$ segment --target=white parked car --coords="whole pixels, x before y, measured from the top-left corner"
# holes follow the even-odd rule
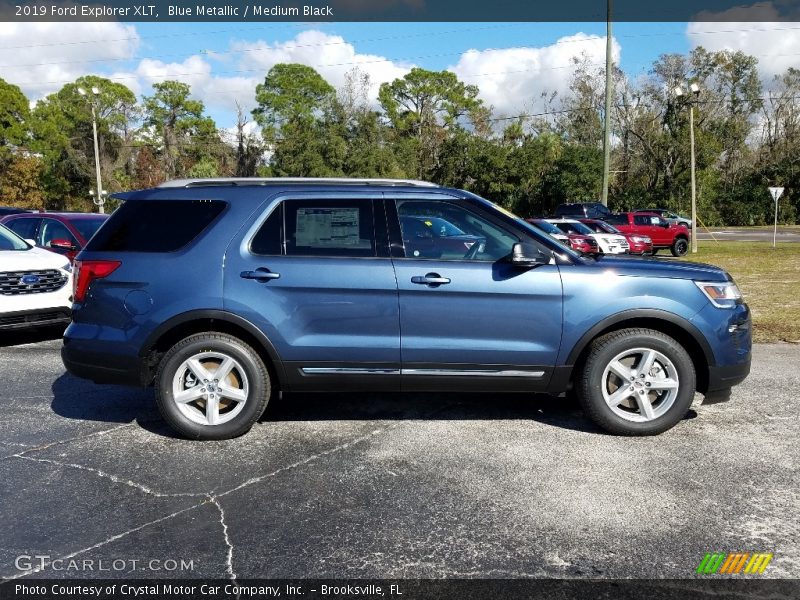
[[[606,254],[623,254],[629,252],[629,244],[625,236],[620,234],[600,233],[594,231],[584,224],[577,220],[571,219],[547,219],[548,222],[553,224],[566,234],[572,233],[589,236],[596,240],[600,252]]]
[[[67,257],[34,246],[33,241],[24,240],[4,226],[0,225],[0,331],[26,328],[63,323],[65,326],[70,320],[72,285],[72,269]]]

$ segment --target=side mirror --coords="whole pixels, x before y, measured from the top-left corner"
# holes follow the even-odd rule
[[[662,222],[659,224],[664,228],[668,228],[670,227],[670,223],[666,221]]]
[[[50,247],[68,251],[77,250],[76,246],[69,240],[65,239],[53,239],[50,243]]]
[[[513,265],[526,268],[549,264],[551,257],[547,254],[541,251],[536,245],[528,243],[515,243],[512,248],[511,261]]]

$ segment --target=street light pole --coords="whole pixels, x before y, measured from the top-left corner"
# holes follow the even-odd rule
[[[606,70],[604,118],[604,132],[603,149],[604,155],[601,202],[604,206],[608,206],[608,200],[610,169],[610,159],[611,109],[613,90],[612,36],[611,9],[612,0],[607,0],[607,29],[606,52]]]
[[[97,199],[94,204],[97,204],[99,213],[103,214],[105,201],[102,187],[100,163],[99,146],[97,128],[96,110],[94,102],[90,99],[92,117],[94,152],[96,177],[96,193]],[[91,90],[94,96],[99,96],[99,91],[97,87],[92,87]],[[82,88],[78,87],[78,91],[81,96],[86,96],[87,92]]]
[[[104,214],[104,198],[102,193],[101,172],[100,168],[99,147],[97,130],[96,115],[94,104],[91,107],[92,112],[94,147],[97,191],[98,203],[98,210],[100,214]]]
[[[691,189],[691,253],[697,253],[696,202],[696,187],[695,164],[695,151],[694,128],[694,122],[693,103],[690,103],[689,109],[690,121],[690,135]]]
[[[690,144],[690,163],[691,185],[691,253],[697,253],[697,221],[696,198],[696,176],[695,172],[696,168],[694,130],[694,103],[700,91],[699,86],[695,83],[689,84],[689,89],[693,97],[690,97],[688,102],[689,108]],[[674,89],[675,96],[679,98],[684,95],[683,89],[679,86]]]

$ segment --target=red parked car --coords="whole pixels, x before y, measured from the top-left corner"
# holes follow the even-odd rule
[[[594,231],[598,233],[620,234],[625,236],[629,244],[629,254],[636,254],[645,255],[652,254],[653,250],[653,244],[651,238],[647,236],[639,234],[627,234],[622,232],[615,227],[604,221],[597,219],[580,219],[580,221]]]
[[[26,212],[3,217],[0,222],[24,239],[31,240],[38,246],[66,256],[71,261],[106,220],[109,215],[92,213]]]
[[[604,220],[626,234],[640,235],[650,237],[653,244],[653,255],[660,249],[669,249],[675,257],[683,256],[689,251],[690,231],[683,225],[671,224],[657,214],[652,213],[628,212],[608,216]]]

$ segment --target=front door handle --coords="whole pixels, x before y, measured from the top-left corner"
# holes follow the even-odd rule
[[[240,277],[246,279],[251,279],[259,281],[265,281],[272,280],[280,278],[280,274],[272,272],[265,268],[261,267],[253,271],[243,271],[240,273]]]
[[[411,282],[417,284],[432,286],[436,286],[441,285],[448,284],[452,281],[450,279],[445,277],[441,277],[438,273],[429,273],[424,276],[414,276],[411,278]]]

